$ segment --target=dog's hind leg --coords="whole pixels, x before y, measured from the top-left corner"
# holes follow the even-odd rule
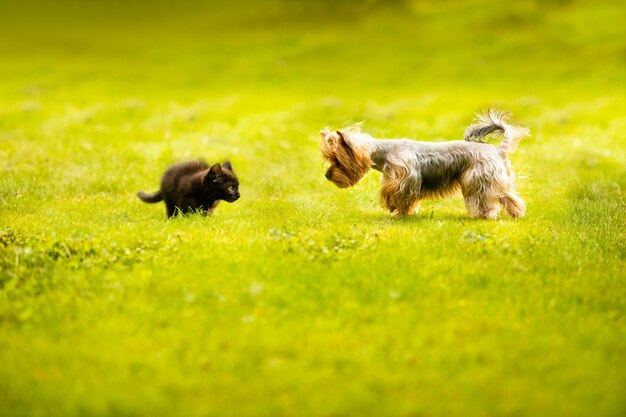
[[[513,218],[523,217],[525,214],[526,206],[524,201],[512,190],[502,196],[500,200],[501,203],[504,207],[507,213]]]
[[[410,214],[418,214],[420,209],[421,201],[420,199],[415,199],[417,200],[414,200],[410,208],[409,213]]]
[[[471,218],[481,218],[493,220],[497,219],[501,209],[501,205],[505,204],[502,199],[510,188],[506,167],[500,163],[496,163],[493,161],[484,161],[475,164],[463,174],[459,182],[466,203],[468,214]]]
[[[468,216],[471,218],[476,218],[480,217],[479,198],[473,194],[466,195],[464,191],[464,200],[466,205]]]
[[[399,205],[395,210],[394,214],[398,216],[405,216],[414,214],[418,213],[421,200],[419,198],[408,196],[403,198]]]
[[[492,199],[493,200],[488,200],[484,203],[482,208],[480,217],[490,220],[495,220],[498,218],[501,208],[500,204],[498,200]]]
[[[480,193],[476,194],[471,194],[464,197],[469,218],[480,218],[492,220],[497,220],[501,208],[499,200],[485,193]]]
[[[500,196],[503,192],[498,192],[498,190],[493,188],[491,184],[484,180],[483,176],[479,175],[475,172],[470,172],[463,176],[460,182],[461,189],[463,194],[469,218],[481,218],[493,220],[497,219],[501,208],[500,203]]]

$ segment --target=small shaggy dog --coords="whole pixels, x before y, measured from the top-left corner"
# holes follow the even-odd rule
[[[492,109],[478,116],[476,121],[465,130],[464,141],[427,142],[404,139],[376,139],[360,131],[360,126],[356,125],[335,131],[325,128],[320,133],[322,138],[321,151],[325,160],[331,163],[325,177],[341,188],[355,185],[371,167],[383,173],[379,193],[381,204],[393,214],[406,215],[417,212],[421,199],[447,196],[460,189],[463,195],[469,216],[473,218],[497,219],[502,206],[513,219],[525,215],[525,203],[514,190],[514,176],[507,156],[514,150],[521,139],[529,135],[529,129],[508,124],[505,113]],[[503,136],[499,147],[484,143],[485,136],[495,132]]]

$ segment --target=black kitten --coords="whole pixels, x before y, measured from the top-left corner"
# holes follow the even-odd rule
[[[166,202],[167,216],[171,217],[180,212],[184,214],[200,211],[205,215],[211,214],[221,199],[232,203],[240,197],[238,180],[229,161],[224,162],[221,166],[218,162],[210,167],[203,161],[186,161],[174,165],[167,169],[161,180],[161,189],[152,195],[141,191],[137,195],[142,201],[149,203]]]

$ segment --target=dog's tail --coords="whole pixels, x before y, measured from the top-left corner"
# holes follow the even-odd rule
[[[144,191],[141,191],[137,193],[137,197],[143,201],[147,203],[155,203],[159,202],[163,200],[163,197],[161,191],[158,191],[152,194],[145,193]]]
[[[522,139],[530,135],[529,129],[519,126],[508,124],[508,115],[504,112],[493,108],[476,116],[475,123],[467,127],[464,133],[464,140],[471,141],[484,142],[487,135],[496,132],[503,137],[499,148],[506,154],[514,151]]]

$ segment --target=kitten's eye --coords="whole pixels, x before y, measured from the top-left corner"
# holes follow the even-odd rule
[[[234,187],[230,186],[229,188],[228,186],[228,191],[231,192],[235,191],[234,190]]]

